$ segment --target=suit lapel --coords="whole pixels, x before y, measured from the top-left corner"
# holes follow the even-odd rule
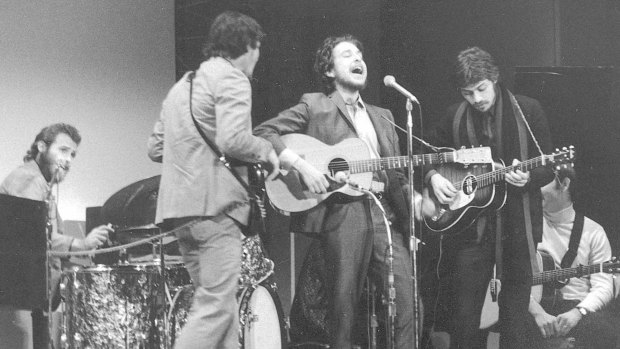
[[[338,109],[340,113],[340,116],[343,117],[353,132],[357,135],[357,132],[353,123],[352,117],[350,116],[348,112],[344,101],[341,95],[335,90],[327,97],[335,104]]]
[[[381,116],[379,111],[371,105],[365,104],[367,112],[372,123],[376,133],[379,146],[379,155],[382,157],[386,157],[393,156],[392,150],[391,143],[387,136],[387,133],[382,130],[390,129],[391,125],[384,125],[388,122]]]

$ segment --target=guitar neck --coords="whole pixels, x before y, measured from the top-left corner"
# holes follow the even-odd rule
[[[407,167],[409,163],[409,160],[407,156],[399,156],[395,157],[389,157],[365,160],[351,161],[348,162],[349,168],[351,174],[372,172],[389,169],[395,169]],[[456,156],[454,152],[443,152],[441,153],[433,153],[413,156],[413,166],[417,166],[448,163],[455,162]]]
[[[555,281],[564,280],[574,277],[579,277],[584,275],[588,275],[600,272],[603,272],[603,264],[594,264],[596,265],[580,266],[571,268],[551,270],[545,271],[534,275],[532,280],[534,285],[536,285]]]
[[[476,176],[476,179],[480,187],[481,186],[485,186],[497,183],[504,180],[504,177],[506,173],[516,170],[520,170],[526,172],[541,166],[544,166],[548,161],[547,157],[544,155],[538,157],[521,162],[515,165],[510,166],[506,167],[486,173]],[[461,183],[456,183],[459,188]]]

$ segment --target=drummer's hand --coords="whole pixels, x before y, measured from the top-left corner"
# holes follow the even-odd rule
[[[109,233],[113,232],[113,228],[108,225],[101,225],[91,230],[91,232],[87,235],[85,239],[75,239],[72,245],[72,250],[83,251],[88,250],[92,250],[97,248],[104,244],[108,239]]]

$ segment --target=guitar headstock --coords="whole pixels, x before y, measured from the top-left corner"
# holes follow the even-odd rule
[[[549,164],[553,165],[555,170],[559,170],[564,167],[565,168],[569,166],[573,166],[574,156],[575,158],[575,153],[574,146],[570,145],[568,148],[564,146],[561,150],[557,149],[553,154],[545,156],[545,160]]]
[[[454,151],[455,158],[454,162],[463,164],[486,163],[492,163],[493,160],[490,147],[474,147],[470,148],[462,148]]]
[[[620,261],[615,257],[610,261],[602,264],[602,271],[605,273],[613,274],[620,273]]]

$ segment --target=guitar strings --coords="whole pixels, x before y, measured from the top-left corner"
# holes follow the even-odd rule
[[[535,165],[539,163],[543,163],[543,160],[548,156],[544,155],[539,157],[538,157],[521,162],[518,164],[506,167],[500,169],[475,176],[477,182],[484,186],[492,183],[495,181],[501,180],[500,175],[504,175],[508,172],[518,169],[523,170],[524,168],[526,169],[530,166]],[[462,190],[462,181],[457,182],[452,182],[453,186],[458,190]],[[549,160],[550,162],[553,160]]]

